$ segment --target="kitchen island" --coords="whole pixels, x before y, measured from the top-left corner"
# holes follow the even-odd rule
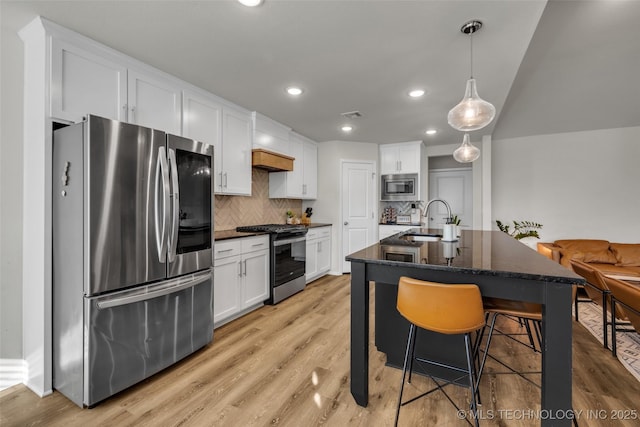
[[[483,296],[539,303],[543,305],[541,424],[545,426],[562,426],[571,424],[572,378],[572,328],[571,305],[572,283],[584,283],[584,279],[500,231],[464,230],[458,242],[428,241],[411,241],[398,234],[345,257],[351,264],[351,393],[359,405],[367,407],[369,388],[369,281],[376,282],[376,348],[387,353],[389,366],[398,366],[398,350],[402,355],[407,335],[398,313],[394,313],[396,289],[399,278],[403,276],[444,283],[473,283],[478,285]],[[429,347],[438,349],[438,357],[449,363],[458,364],[455,338],[432,335],[427,338],[439,340]],[[427,232],[436,230],[415,229],[419,232]]]

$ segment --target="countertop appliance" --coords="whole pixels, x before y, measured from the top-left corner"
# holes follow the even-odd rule
[[[236,227],[236,231],[247,232],[266,232],[270,234],[270,296],[266,303],[275,304],[304,289],[306,285],[306,236],[308,229],[303,225],[271,224]]]
[[[213,146],[147,128],[90,115],[82,122],[54,131],[53,151],[53,386],[79,406],[90,406],[152,375],[209,343],[213,338],[213,284],[212,267],[213,221]]]
[[[415,173],[411,174],[393,174],[381,175],[381,190],[380,201],[415,201],[420,199],[419,184],[419,174]]]

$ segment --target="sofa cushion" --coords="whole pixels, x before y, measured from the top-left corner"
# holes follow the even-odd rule
[[[576,259],[588,263],[593,263],[616,264],[617,260],[613,252],[609,250],[610,243],[605,240],[581,239],[570,239],[568,240],[558,240],[553,243],[562,249],[560,251],[562,255],[561,264],[568,266],[570,259]],[[566,256],[568,259],[564,259]]]
[[[611,243],[610,247],[616,259],[616,265],[623,266],[640,266],[640,244],[631,244]]]

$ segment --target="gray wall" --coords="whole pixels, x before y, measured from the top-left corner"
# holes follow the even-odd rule
[[[23,45],[16,32],[27,23],[27,18],[6,13],[6,3],[0,2],[0,26],[1,30],[0,45],[0,205],[0,270],[0,359],[22,359],[22,191],[23,155],[22,148],[23,104],[22,94],[23,78]]]
[[[540,233],[542,241],[551,241],[564,238],[593,238],[619,242],[640,243],[640,168],[637,163],[640,158],[639,127],[624,128],[554,134],[492,141],[492,198],[493,218],[504,221],[519,220],[530,220],[544,224]]]

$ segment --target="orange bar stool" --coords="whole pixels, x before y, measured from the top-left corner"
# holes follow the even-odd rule
[[[466,376],[469,384],[471,400],[470,406],[472,417],[475,421],[475,426],[479,425],[477,415],[477,393],[482,365],[478,371],[475,367],[474,356],[471,341],[471,333],[480,331],[485,326],[485,314],[479,288],[473,284],[447,284],[423,281],[406,277],[400,277],[398,287],[397,308],[401,315],[410,322],[410,326],[403,368],[403,374],[395,421],[397,427],[400,407],[405,405],[436,390],[442,391],[451,403],[460,410],[446,393],[442,387]],[[438,333],[450,335],[463,334],[464,338],[467,361],[467,369],[463,369],[436,361],[415,357],[416,327]],[[462,376],[441,385],[435,378],[430,377],[438,386],[406,402],[402,402],[403,391],[408,367],[410,383],[413,360],[440,367],[445,367],[453,371],[461,372]]]

